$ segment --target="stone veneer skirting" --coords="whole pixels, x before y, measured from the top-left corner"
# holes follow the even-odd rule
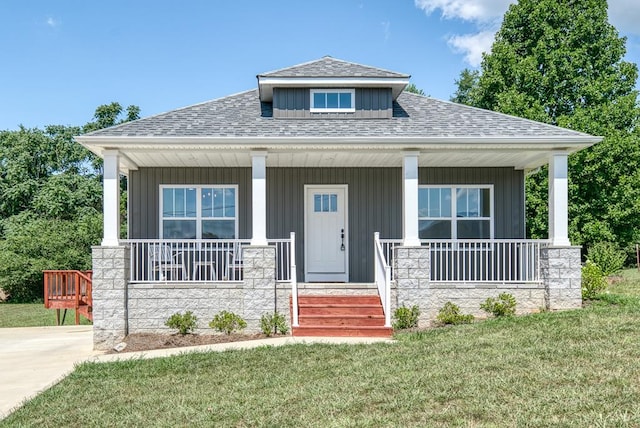
[[[247,320],[246,332],[260,332],[259,321],[263,314],[277,311],[289,318],[289,301],[291,294],[291,284],[275,282],[275,246],[248,246],[243,249],[243,282],[199,283],[129,283],[129,248],[125,246],[93,248],[93,293],[94,345],[95,349],[109,349],[131,333],[158,332],[168,333],[172,331],[164,325],[167,318],[177,312],[192,311],[198,318],[198,334],[214,333],[208,326],[214,315],[223,310],[234,312]],[[418,305],[421,311],[420,325],[425,326],[435,319],[439,311],[448,300],[457,304],[463,312],[482,317],[487,315],[480,309],[480,304],[489,297],[495,297],[504,291],[516,297],[518,313],[530,313],[545,309],[553,310],[579,308],[581,304],[581,276],[580,249],[576,247],[549,247],[541,250],[541,281],[537,283],[485,283],[463,284],[430,282],[430,252],[428,247],[396,247],[394,258],[395,281],[391,287],[391,311],[402,305],[409,306]],[[299,294],[377,294],[377,288],[370,284],[299,284]]]

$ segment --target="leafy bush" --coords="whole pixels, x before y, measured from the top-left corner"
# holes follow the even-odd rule
[[[474,316],[470,314],[461,314],[458,306],[451,302],[446,302],[444,306],[440,310],[437,319],[440,323],[445,325],[449,324],[453,325],[466,324],[472,323],[474,319]]]
[[[589,260],[596,264],[601,269],[603,276],[608,276],[618,272],[623,268],[627,257],[624,251],[620,250],[614,243],[608,242],[599,242],[592,245],[587,252],[587,260]]]
[[[261,331],[268,337],[272,336],[274,334],[280,334],[284,335],[288,333],[288,327],[286,321],[285,316],[277,312],[271,314],[263,314],[260,321]]]
[[[192,333],[195,329],[197,325],[197,318],[191,311],[187,311],[184,315],[178,312],[174,314],[166,320],[165,325],[171,328],[178,329],[179,334],[184,335]]]
[[[582,268],[582,298],[586,300],[593,299],[598,294],[606,289],[607,285],[603,272],[600,266],[590,260],[588,260]]]
[[[516,300],[514,296],[508,293],[500,293],[497,299],[491,298],[487,298],[484,303],[480,304],[480,308],[496,317],[502,317],[511,316],[515,315],[516,307]]]
[[[239,316],[234,313],[223,310],[214,316],[213,320],[209,324],[210,327],[218,331],[223,332],[228,335],[235,331],[244,329],[247,325],[246,321]]]
[[[395,310],[393,316],[394,321],[393,324],[393,328],[397,330],[402,329],[415,328],[418,324],[418,320],[420,312],[419,308],[416,304],[410,308],[408,308],[403,305]]]

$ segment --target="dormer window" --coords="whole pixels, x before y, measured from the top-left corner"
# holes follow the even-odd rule
[[[355,89],[311,89],[311,101],[310,112],[324,112],[328,113],[337,112],[355,112]]]

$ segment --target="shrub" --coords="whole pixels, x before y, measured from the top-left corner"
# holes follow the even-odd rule
[[[260,323],[261,329],[264,334],[269,337],[275,334],[280,334],[284,335],[288,333],[288,327],[286,321],[285,316],[277,312],[271,314],[263,314],[261,318]]]
[[[624,251],[620,250],[614,243],[606,242],[598,242],[589,247],[587,254],[587,260],[589,260],[596,264],[601,269],[603,276],[608,276],[619,272],[624,266],[627,257]]]
[[[460,313],[460,308],[456,305],[451,302],[446,302],[444,306],[440,310],[437,319],[440,323],[445,325],[449,324],[453,325],[466,324],[472,323],[474,319],[474,316],[470,314],[464,314]]]
[[[416,304],[410,308],[408,308],[403,305],[395,310],[393,316],[394,321],[393,324],[393,328],[397,330],[402,329],[415,328],[418,324],[418,320],[420,312],[419,308]]]
[[[197,318],[191,311],[187,311],[184,315],[178,312],[174,314],[166,320],[165,325],[171,328],[178,329],[178,333],[182,335],[190,334],[196,327]]]
[[[209,324],[210,327],[218,331],[223,332],[228,335],[235,331],[244,329],[247,325],[246,321],[239,316],[234,313],[223,310],[214,316],[213,320]]]
[[[502,317],[511,316],[515,315],[516,305],[516,300],[514,296],[508,293],[500,293],[497,299],[491,298],[487,298],[484,303],[480,304],[480,308],[496,317]]]
[[[582,298],[586,300],[593,299],[598,294],[606,289],[607,285],[604,275],[600,266],[590,260],[588,260],[582,268]]]

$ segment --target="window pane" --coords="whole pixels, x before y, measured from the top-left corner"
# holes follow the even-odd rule
[[[351,95],[353,94],[349,93],[340,93],[339,96],[339,102],[340,108],[346,109],[350,109],[352,104]]]
[[[334,109],[339,107],[338,102],[338,93],[328,93],[326,94],[327,100],[327,108],[330,108]]]
[[[313,94],[313,107],[316,108],[326,108],[325,93],[317,93],[317,92]]]
[[[314,197],[314,212],[320,212],[322,211],[321,204],[321,195],[319,194],[315,194]]]
[[[452,217],[452,207],[451,188],[440,188],[441,206],[441,217]]]
[[[174,202],[174,188],[163,188],[163,217],[175,217],[173,208]]]
[[[235,218],[235,188],[224,188],[225,200],[225,217]]]
[[[223,217],[224,211],[223,212],[224,202],[223,189],[213,189],[213,217]]]
[[[322,197],[322,211],[324,212],[328,212],[329,210],[329,195],[327,194],[323,194]]]
[[[451,239],[451,220],[419,220],[419,239]]]
[[[330,211],[333,212],[337,212],[337,195],[335,194],[331,194],[330,197]]]
[[[468,217],[468,189],[465,188],[461,189],[456,189],[456,202],[457,208],[456,206],[457,211],[456,216],[459,217]]]
[[[163,220],[163,239],[196,239],[196,220]]]
[[[196,196],[197,192],[195,188],[189,188],[185,190],[185,217],[197,217],[196,208]]]
[[[207,220],[202,222],[202,239],[235,239],[235,220]]]
[[[209,188],[202,188],[202,204],[201,208],[203,217],[212,217],[213,213],[213,189]]]
[[[418,193],[418,217],[428,217],[428,207],[429,189],[425,188],[419,188]]]
[[[183,188],[175,188],[174,191],[174,217],[185,217],[185,193]]]
[[[480,216],[485,217],[490,217],[491,213],[490,190],[491,189],[480,189],[481,195],[481,200],[480,198],[481,205],[479,210],[480,214]]]
[[[490,220],[458,220],[457,225],[457,239],[490,239]]]
[[[429,206],[428,217],[442,217],[440,202],[440,189],[434,188],[429,189]]]

